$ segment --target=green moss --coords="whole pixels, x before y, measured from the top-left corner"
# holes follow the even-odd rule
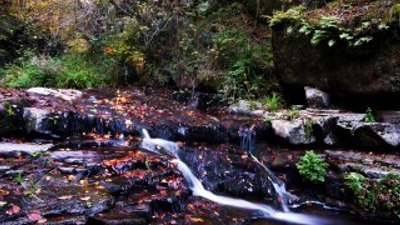
[[[400,4],[397,4],[393,6],[392,9],[392,13],[395,14],[400,14]]]
[[[322,8],[307,11],[301,6],[290,9],[286,11],[282,11],[276,12],[270,21],[270,26],[274,28],[277,24],[283,26],[291,32],[286,32],[286,35],[296,35],[293,31],[297,30],[301,33],[305,35],[310,39],[310,43],[315,46],[322,44],[331,47],[339,45],[351,48],[357,48],[368,45],[376,36],[380,35],[388,30],[393,26],[398,26],[397,20],[400,24],[400,4],[395,4],[393,0],[387,3],[383,1],[359,1],[352,3],[335,1],[330,3]],[[348,10],[358,13],[342,13]]]
[[[304,14],[306,9],[304,6],[300,5],[289,9],[285,11],[279,11],[275,12],[269,21],[269,26],[272,27],[277,26],[277,25],[289,22],[290,23],[294,23],[299,22],[304,18],[305,14]]]

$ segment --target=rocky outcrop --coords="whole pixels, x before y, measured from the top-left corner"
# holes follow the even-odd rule
[[[346,42],[339,39],[334,46],[330,47],[323,41],[317,45],[312,45],[310,41],[311,37],[298,32],[301,27],[295,22],[282,23],[273,27],[272,39],[274,62],[277,76],[286,92],[294,96],[301,95],[303,86],[312,86],[330,93],[335,104],[340,104],[355,107],[379,106],[386,108],[399,108],[398,104],[392,104],[400,97],[400,45],[398,41],[400,37],[400,29],[396,20],[387,31],[379,33],[376,27],[376,32],[368,35],[373,37],[372,41],[359,47],[346,47]],[[357,17],[353,20],[361,19]],[[334,31],[332,35],[337,35]],[[334,38],[335,36],[326,38]]]
[[[278,137],[282,139],[287,143],[294,145],[315,145],[326,146],[349,147],[359,147],[361,148],[370,147],[392,149],[396,149],[400,148],[400,124],[396,123],[380,122],[364,122],[365,114],[357,113],[341,112],[337,110],[315,110],[310,109],[299,111],[298,118],[287,118],[287,113],[275,113],[275,115],[267,114],[266,118],[272,125],[272,132]]]
[[[400,147],[400,127],[398,124],[382,123],[373,122],[375,123],[359,122],[360,123],[349,122],[345,123],[342,121],[338,121],[337,130],[342,134],[344,133],[348,135],[347,139],[350,138],[352,143],[356,143],[360,146],[367,147],[373,146],[392,147]]]
[[[39,87],[33,87],[35,88],[31,88],[26,91],[28,93],[46,96],[52,97],[59,98],[66,101],[72,101],[82,97],[83,93],[81,91],[72,89],[54,89]]]
[[[262,117],[264,113],[262,109],[264,108],[262,104],[259,102],[255,101],[243,100],[239,100],[236,104],[232,105],[229,110],[231,114],[248,116],[261,117]]]
[[[261,103],[246,101],[240,101],[235,105],[228,108],[234,117],[224,114],[213,117],[183,106],[180,112],[174,111],[158,110],[151,108],[146,116],[140,115],[145,109],[128,114],[117,107],[126,107],[126,111],[142,107],[142,101],[121,105],[111,105],[99,106],[99,101],[112,102],[107,99],[99,100],[92,96],[85,96],[75,108],[43,107],[30,103],[24,99],[3,101],[0,108],[0,136],[5,137],[16,137],[21,136],[60,139],[85,133],[110,134],[122,139],[126,135],[140,136],[143,128],[147,129],[153,137],[158,137],[174,141],[195,142],[202,142],[216,144],[234,142],[238,143],[241,138],[238,133],[242,126],[253,127],[256,137],[259,141],[278,142],[293,145],[351,147],[400,149],[400,126],[395,112],[390,112],[392,120],[384,113],[380,111],[379,115],[385,115],[385,122],[364,122],[366,114],[347,112],[336,110],[313,109],[309,108],[305,110],[292,109],[267,112]],[[55,96],[36,99],[40,102],[48,102],[59,98]],[[175,102],[169,102],[176,109],[182,107]],[[70,101],[62,100],[62,102],[70,104]],[[137,98],[145,95],[140,93]]]
[[[3,142],[1,143],[0,144],[0,155],[5,156],[14,156],[24,154],[22,155],[27,155],[31,156],[33,153],[38,152],[44,152],[50,149],[53,145],[54,144],[44,144],[26,143],[22,144],[10,143]]]
[[[354,151],[341,151],[325,150],[325,153],[330,163],[334,166],[335,170],[339,173],[358,172],[371,179],[378,179],[383,177],[389,174],[395,174],[400,175],[400,170],[399,157],[395,155],[387,154],[388,155],[367,153]]]
[[[272,127],[274,131],[277,136],[284,139],[289,143],[295,145],[301,145],[312,144],[316,142],[316,138],[314,136],[312,132],[312,127],[308,126],[307,125],[307,121],[306,121],[299,119],[296,119],[292,120],[272,120]]]

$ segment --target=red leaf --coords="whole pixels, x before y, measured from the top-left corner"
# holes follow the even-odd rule
[[[6,211],[5,213],[8,215],[14,215],[19,213],[21,209],[20,207],[16,205],[11,203],[10,206],[11,204],[11,208]]]
[[[33,222],[39,221],[39,220],[43,219],[43,218],[40,213],[39,211],[33,211],[27,215],[28,219]]]

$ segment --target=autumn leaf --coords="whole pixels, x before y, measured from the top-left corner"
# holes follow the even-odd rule
[[[35,222],[40,220],[43,219],[43,218],[40,213],[39,211],[34,211],[30,212],[27,216],[30,221]]]
[[[73,175],[68,175],[67,179],[69,180],[67,181],[73,181],[76,177]]]
[[[60,196],[56,199],[61,200],[68,200],[73,198],[73,196],[71,195],[67,195],[63,196]]]
[[[82,179],[84,180],[80,180],[80,184],[83,186],[85,186],[85,187],[89,185],[89,183],[87,179]]]
[[[203,222],[205,221],[201,218],[196,217],[192,217],[190,218],[191,222],[197,223],[198,222]]]
[[[8,215],[13,215],[18,214],[21,210],[21,208],[20,207],[16,205],[11,203],[10,206],[11,204],[11,208],[6,211],[5,213]]]
[[[91,199],[91,197],[89,196],[83,196],[85,197],[80,197],[80,200],[85,201],[87,201]]]
[[[44,218],[37,221],[38,224],[43,224],[47,222],[47,220],[48,219]]]
[[[9,191],[4,189],[0,189],[0,196],[10,195],[9,194],[11,193]]]

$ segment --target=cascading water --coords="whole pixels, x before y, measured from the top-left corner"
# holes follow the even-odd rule
[[[195,177],[191,170],[179,157],[179,146],[175,143],[170,141],[157,138],[151,138],[147,130],[143,129],[143,138],[140,147],[145,150],[149,151],[153,153],[167,155],[173,158],[170,162],[176,163],[178,168],[182,173],[194,195],[199,196],[222,205],[257,211],[263,214],[264,217],[276,220],[298,224],[311,225],[333,224],[316,217],[300,214],[288,212],[286,203],[282,208],[285,212],[280,212],[269,206],[240,199],[217,195],[205,189],[203,185],[197,177]],[[272,183],[277,183],[276,191],[282,195],[287,194],[283,185],[276,182],[278,180],[282,183],[276,176],[269,176]],[[265,167],[269,172],[270,175],[274,174]],[[256,161],[262,165],[258,160]]]
[[[258,158],[253,155],[253,151],[255,150],[255,132],[253,127],[241,127],[239,130],[239,136],[241,139],[240,144],[240,148],[248,152],[254,162],[266,172],[267,179],[270,181],[273,186],[275,192],[277,196],[277,201],[283,211],[287,212],[289,211],[288,204],[289,200],[292,199],[292,195],[286,191],[285,183],[281,180],[266,166],[259,161]]]

